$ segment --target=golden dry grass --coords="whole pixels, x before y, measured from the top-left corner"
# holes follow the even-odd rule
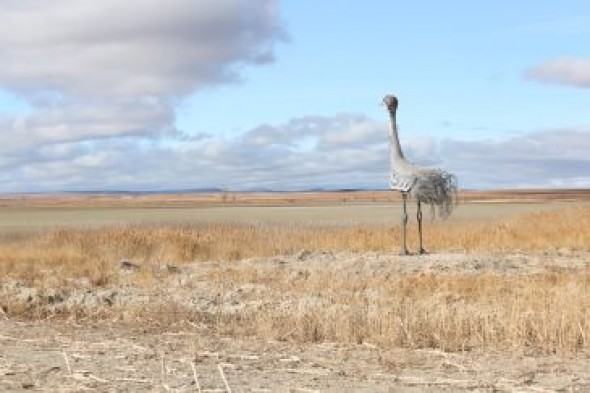
[[[579,272],[548,272],[527,276],[513,276],[484,274],[473,276],[458,274],[443,275],[427,274],[372,278],[335,274],[329,277],[314,275],[292,282],[276,277],[260,275],[248,276],[248,282],[263,282],[274,287],[278,294],[294,292],[309,294],[322,294],[317,303],[301,303],[291,308],[272,304],[261,310],[245,314],[229,314],[215,320],[213,325],[221,334],[236,336],[254,335],[262,337],[287,338],[303,342],[320,342],[324,341],[373,344],[385,349],[393,347],[434,348],[450,351],[477,350],[529,350],[547,353],[570,353],[590,347],[590,269]],[[237,273],[232,282],[244,281],[244,272]]]
[[[307,225],[235,224],[214,224],[183,226],[124,226],[85,230],[75,229],[64,229],[5,240],[0,243],[0,275],[33,279],[47,269],[60,269],[64,276],[91,276],[93,281],[105,283],[119,260],[128,258],[139,262],[170,263],[174,264],[208,260],[234,260],[251,257],[260,257],[294,253],[302,249],[313,251],[337,250],[390,252],[399,250],[400,227],[344,227]],[[470,221],[450,222],[435,221],[425,226],[426,246],[433,251],[489,252],[554,250],[559,248],[584,249],[590,244],[590,207],[578,207],[547,212],[523,215],[504,220],[479,222]],[[409,243],[415,248],[417,241],[416,228],[410,225]]]
[[[272,206],[344,204],[383,202],[400,201],[400,194],[389,190],[360,190],[356,191],[285,192],[213,192],[174,194],[64,194],[0,195],[0,207],[144,207],[178,207],[201,206],[238,205]],[[488,200],[503,201],[590,201],[590,189],[536,189],[528,190],[507,190],[485,191],[461,190],[459,198],[463,201],[484,201]]]
[[[178,304],[158,310],[147,309],[135,311],[138,320],[169,320],[191,318],[222,334],[237,337],[252,335],[302,341],[366,342],[384,347],[426,347],[447,350],[533,349],[548,352],[571,352],[590,347],[590,269],[550,271],[531,275],[466,274],[458,272],[441,275],[420,273],[377,277],[369,275],[357,276],[352,272],[342,273],[335,267],[325,273],[293,278],[276,269],[262,272],[255,269],[226,271],[210,278],[222,290],[226,284],[262,283],[273,296],[263,300],[264,307],[231,313],[201,313],[178,308]],[[291,254],[303,249],[314,251],[397,251],[400,228],[296,225],[275,225],[201,224],[188,226],[131,226],[86,230],[68,229],[4,239],[0,244],[0,276],[23,279],[32,286],[46,286],[48,278],[88,277],[95,286],[116,285],[119,279],[119,260],[128,259],[142,263],[178,263],[205,261],[230,261],[244,258]],[[590,207],[585,206],[525,215],[496,221],[465,221],[433,222],[426,226],[427,247],[436,252],[536,252],[563,249],[588,251],[590,243]],[[294,308],[285,308],[283,303],[274,300],[287,293],[294,299],[308,299]],[[149,286],[154,282],[149,273],[137,275],[136,284]],[[414,250],[416,243],[415,227],[411,227],[410,242]],[[32,312],[25,307],[17,311],[25,315]]]

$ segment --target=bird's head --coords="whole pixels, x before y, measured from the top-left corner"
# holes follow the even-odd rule
[[[383,99],[383,103],[387,108],[390,112],[394,112],[397,110],[398,104],[398,100],[396,96],[388,94]]]

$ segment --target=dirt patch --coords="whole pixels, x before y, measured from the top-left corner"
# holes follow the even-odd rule
[[[1,281],[0,296],[6,308],[17,305],[51,314],[62,311],[78,310],[84,313],[95,313],[99,310],[125,309],[173,304],[195,311],[210,313],[231,313],[243,309],[257,309],[266,302],[276,301],[278,296],[284,298],[285,305],[295,301],[302,303],[322,302],[322,293],[303,292],[299,283],[316,276],[318,282],[333,279],[356,281],[420,275],[442,276],[447,275],[461,276],[486,275],[527,276],[551,271],[584,270],[590,266],[590,253],[586,251],[575,251],[563,249],[548,253],[510,253],[482,254],[446,253],[427,255],[403,256],[373,252],[314,252],[304,250],[292,255],[267,258],[253,258],[228,262],[201,262],[177,266],[169,264],[142,264],[127,260],[118,261],[119,271],[118,284],[105,287],[96,287],[86,278],[59,280],[59,271],[46,271],[42,287],[27,284],[24,280],[6,279]],[[156,275],[155,281],[142,285],[137,278],[147,271]],[[291,289],[290,293],[276,293],[276,289],[283,290],[285,286]]]
[[[556,356],[533,356],[525,354],[506,354],[448,353],[434,349],[416,350],[395,349],[386,351],[368,344],[350,346],[330,342],[304,345],[272,340],[254,340],[212,337],[198,327],[171,326],[166,331],[155,333],[137,327],[105,325],[78,326],[74,324],[22,323],[14,321],[0,321],[0,390],[7,391],[41,390],[48,391],[77,391],[90,389],[104,391],[162,391],[245,392],[303,392],[316,391],[351,392],[488,391],[586,391],[590,386],[590,373],[587,367],[588,358],[584,356],[564,358]]]
[[[98,288],[85,279],[69,280],[64,284],[36,287],[23,281],[7,279],[1,281],[0,300],[0,390],[78,391],[84,389],[127,391],[310,391],[359,392],[476,390],[481,391],[529,391],[533,390],[584,391],[590,388],[590,374],[585,342],[568,352],[544,350],[542,345],[527,348],[526,343],[537,344],[536,330],[526,331],[532,338],[507,350],[469,344],[446,348],[431,337],[411,338],[381,327],[378,333],[367,332],[385,320],[367,321],[370,316],[387,314],[392,306],[388,301],[390,287],[407,277],[421,285],[434,278],[456,277],[483,277],[488,280],[549,275],[550,280],[560,280],[552,273],[569,272],[579,276],[588,270],[590,252],[564,249],[549,253],[527,254],[445,254],[405,257],[380,253],[314,252],[303,250],[293,255],[226,262],[205,262],[176,266],[168,264],[150,266],[132,261],[119,261],[118,285]],[[453,310],[468,309],[472,305],[457,292],[443,288],[432,294]],[[144,284],[138,279],[145,270],[157,271],[155,280]],[[570,289],[579,303],[588,295],[572,284]],[[293,324],[278,324],[293,316]],[[339,326],[339,316],[351,326]],[[391,340],[387,335],[399,334],[399,341]],[[400,320],[407,329],[413,320]],[[567,338],[565,327],[559,340]],[[362,306],[363,315],[355,308]]]

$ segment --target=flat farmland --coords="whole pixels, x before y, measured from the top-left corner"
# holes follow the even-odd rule
[[[590,202],[587,190],[478,192],[464,192],[452,218],[431,220],[425,211],[425,243],[430,255],[397,256],[400,235],[398,195],[386,192],[153,195],[86,195],[4,196],[0,201],[0,391],[45,390],[255,392],[524,391],[588,391],[590,385]],[[410,203],[409,248],[415,251],[417,244],[414,203]]]
[[[220,222],[229,223],[296,223],[350,225],[394,225],[400,220],[401,210],[399,203],[383,204],[376,203],[365,205],[311,206],[277,206],[257,207],[247,206],[213,207],[125,208],[118,207],[110,208],[66,208],[62,207],[46,208],[0,208],[0,233],[8,233],[16,231],[45,230],[62,227],[79,228],[89,228],[112,225],[141,224],[180,224]],[[466,202],[459,206],[450,220],[483,219],[503,218],[522,213],[539,212],[577,204],[574,202],[529,202],[525,203],[505,202],[488,202],[484,203]],[[425,220],[429,219],[428,208],[425,212]],[[414,206],[409,204],[409,210],[413,210]]]
[[[401,206],[396,194],[379,193],[375,196],[349,195],[343,193],[335,196],[314,199],[314,195],[271,196],[266,198],[239,195],[236,202],[223,201],[224,196],[216,196],[191,198],[157,196],[126,199],[111,197],[96,198],[84,197],[74,197],[59,199],[54,197],[22,199],[4,199],[4,204],[0,204],[0,234],[28,231],[48,230],[58,228],[91,228],[116,225],[218,223],[268,223],[289,225],[293,223],[321,225],[392,225],[398,224],[401,213]],[[520,199],[511,193],[504,195],[483,194],[477,195],[470,194],[460,202],[450,220],[486,220],[503,218],[525,213],[540,212],[588,203],[590,195],[579,193],[573,197],[569,194],[547,198],[544,194]],[[414,212],[415,204],[411,200],[408,206],[410,214]],[[426,223],[430,217],[427,206],[424,212]]]

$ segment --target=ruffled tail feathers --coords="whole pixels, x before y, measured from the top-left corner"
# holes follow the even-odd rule
[[[438,210],[438,216],[442,218],[446,218],[450,216],[458,203],[457,193],[458,189],[457,177],[450,173],[440,170],[432,170],[421,176],[417,176],[415,185],[412,189],[411,193],[419,202],[431,205],[432,216],[436,216],[436,210]]]

